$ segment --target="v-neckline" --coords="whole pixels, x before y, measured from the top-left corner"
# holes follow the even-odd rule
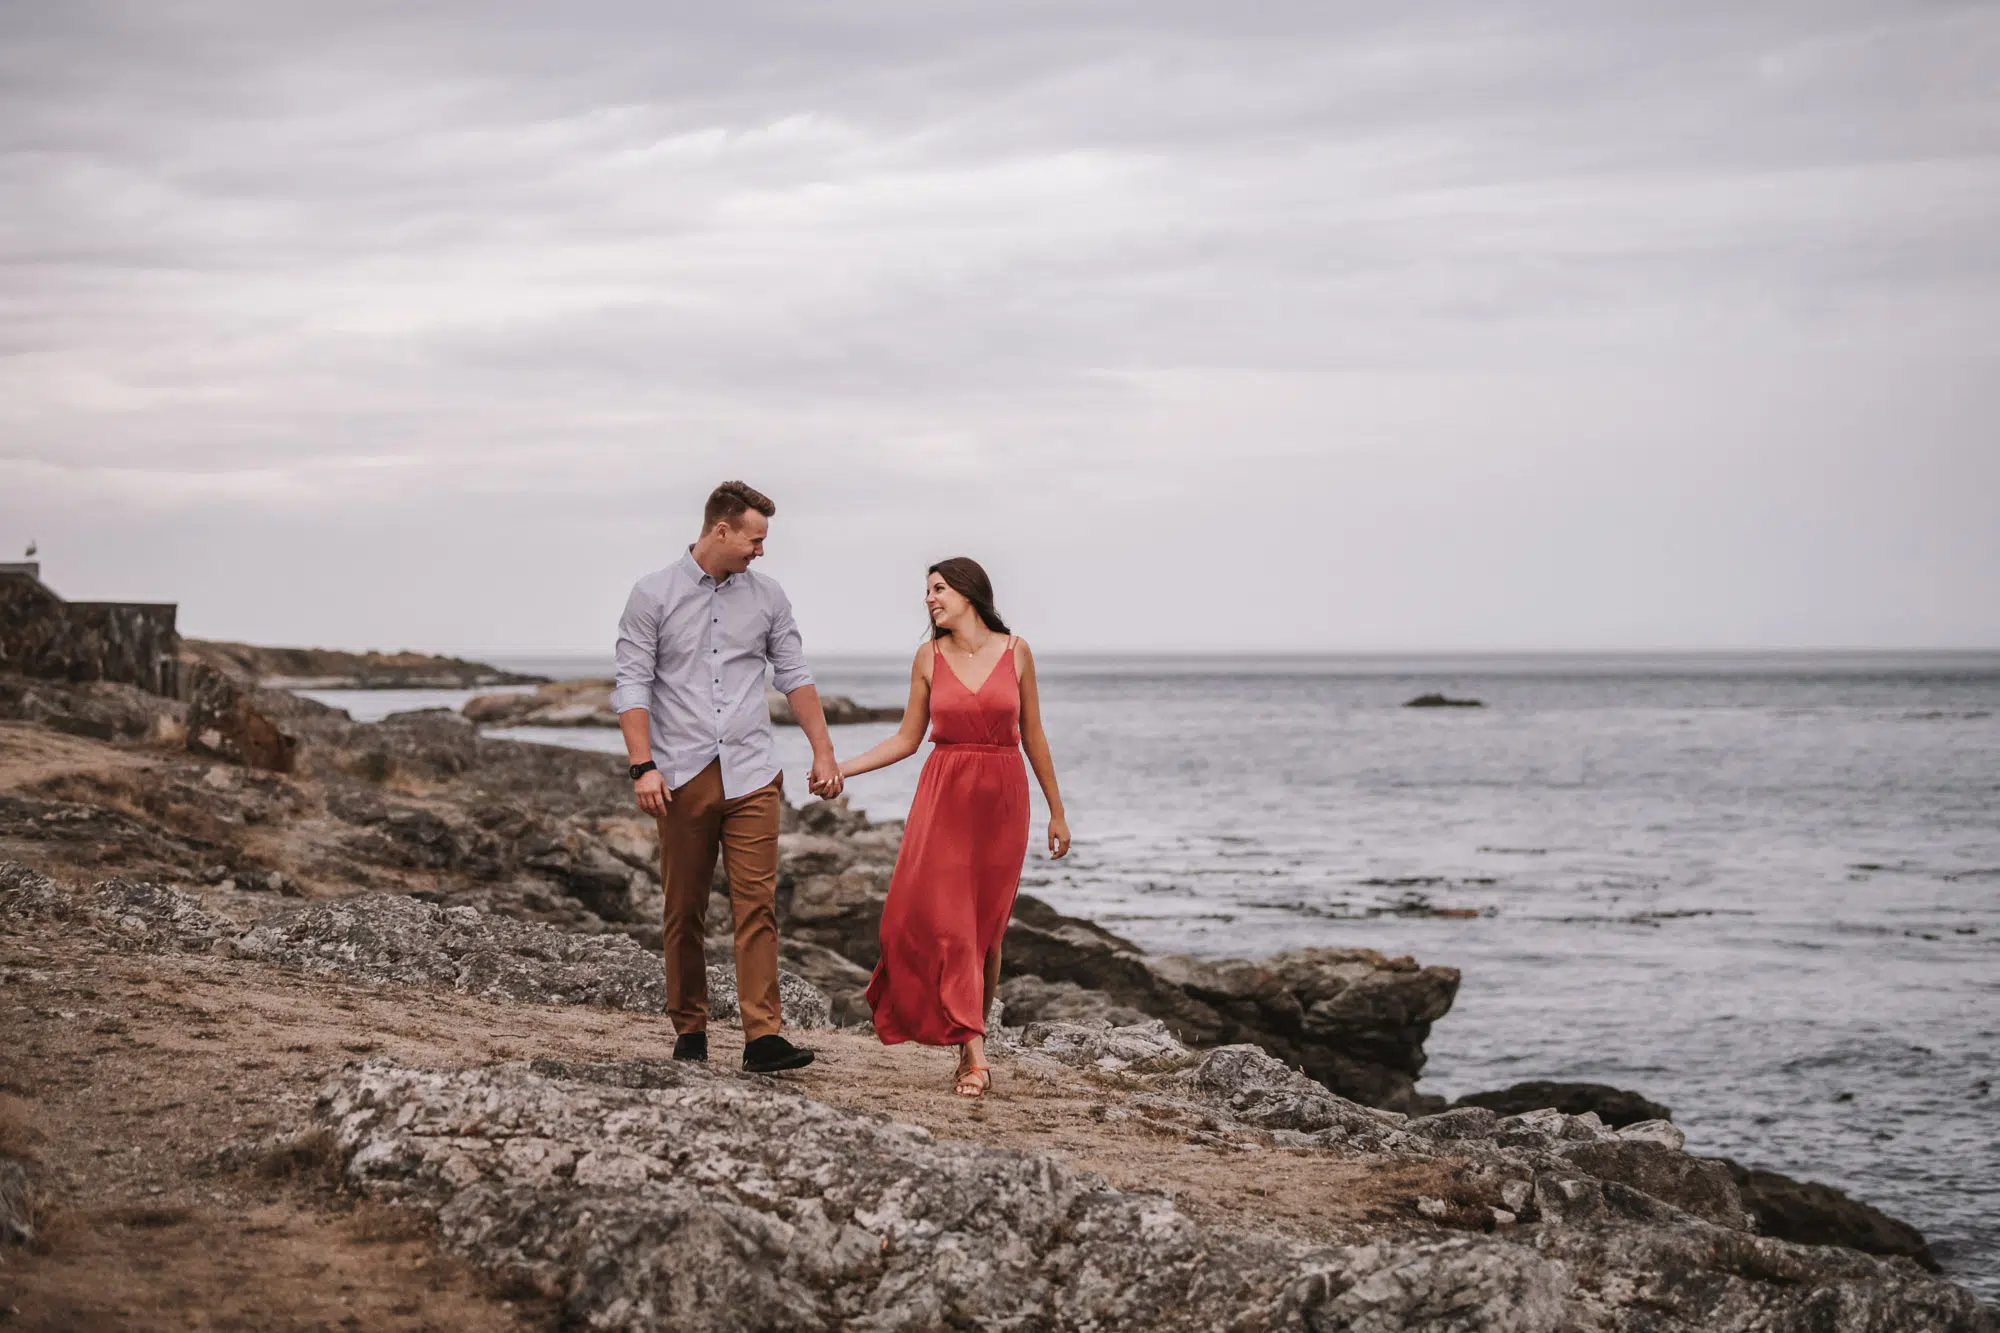
[[[1011,656],[1012,650],[1010,645],[1001,655],[976,689],[967,685],[948,658],[944,657],[941,648],[934,649],[937,657],[958,683],[972,696],[976,698],[996,674],[1004,661]]]

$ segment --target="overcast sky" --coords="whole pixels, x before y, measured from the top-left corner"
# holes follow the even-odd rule
[[[920,631],[923,566],[951,553],[984,560],[1017,627],[1044,648],[1470,649],[2000,645],[2000,7],[1951,3],[1512,3],[671,5],[574,0],[545,5],[65,2],[0,6],[0,560],[39,540],[46,578],[66,596],[177,600],[187,634],[354,647],[604,651],[631,580],[679,554],[714,481],[741,475],[778,501],[766,567],[788,587],[813,650],[904,651]]]

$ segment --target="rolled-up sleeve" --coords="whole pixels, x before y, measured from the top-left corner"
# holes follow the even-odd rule
[[[658,626],[661,609],[657,598],[642,584],[634,587],[620,619],[614,653],[616,669],[612,704],[615,712],[650,708],[652,687],[657,670]]]
[[[784,695],[815,682],[804,657],[801,637],[788,598],[780,591],[775,591],[766,646],[767,657],[772,665],[774,688]]]

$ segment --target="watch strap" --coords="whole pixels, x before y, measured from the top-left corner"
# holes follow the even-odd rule
[[[636,781],[647,772],[657,771],[657,766],[655,762],[649,760],[643,763],[629,766],[629,776],[631,780]]]

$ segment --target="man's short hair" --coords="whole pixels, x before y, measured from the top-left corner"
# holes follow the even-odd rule
[[[708,531],[719,521],[728,521],[734,526],[745,512],[754,510],[767,518],[775,516],[775,504],[765,495],[739,480],[724,481],[715,488],[708,498],[704,509],[703,530]]]

